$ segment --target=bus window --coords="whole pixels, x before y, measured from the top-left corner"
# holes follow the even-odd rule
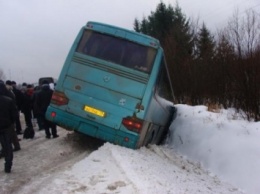
[[[94,57],[98,57],[98,53],[101,49],[103,44],[102,39],[102,38],[101,34],[97,33],[94,33],[90,31],[85,31],[82,37],[82,39],[80,43],[78,48],[78,52],[80,52]]]
[[[88,30],[85,30],[76,51],[80,53],[108,61],[130,68],[149,73],[151,71],[157,50],[151,47],[141,45],[127,40],[96,32]]]
[[[172,91],[172,87],[169,78],[168,73],[166,69],[165,63],[163,58],[162,57],[161,65],[161,69],[159,73],[157,85],[156,91],[159,96],[166,99],[170,101],[173,101],[174,99]]]
[[[140,69],[146,71],[149,69],[147,62],[146,64],[147,52],[147,47],[139,45],[134,44],[130,42],[127,45],[127,49],[128,53],[126,57],[124,62],[125,66],[132,68]]]
[[[105,39],[103,46],[103,49],[101,51],[101,55],[99,57],[108,61],[115,62],[113,63],[121,64],[123,51],[124,51],[124,47],[125,41],[124,41],[120,39],[109,38],[106,36],[104,36],[103,39]]]

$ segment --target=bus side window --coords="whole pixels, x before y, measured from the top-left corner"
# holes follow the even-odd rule
[[[170,101],[173,101],[173,95],[171,86],[170,81],[169,79],[167,70],[165,65],[164,58],[162,58],[161,64],[160,68],[161,67],[159,74],[157,83],[156,92],[159,96],[166,99]]]

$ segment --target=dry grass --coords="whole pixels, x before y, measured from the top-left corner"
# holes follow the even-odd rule
[[[222,105],[217,103],[208,103],[206,106],[208,107],[208,111],[218,113],[220,113],[220,109],[222,108]]]

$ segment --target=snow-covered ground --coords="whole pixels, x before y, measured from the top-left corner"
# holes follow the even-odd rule
[[[170,128],[170,133],[165,145],[159,146],[151,145],[137,150],[133,150],[107,143],[59,128],[58,132],[60,137],[56,139],[45,139],[44,131],[37,131],[36,136],[33,140],[21,140],[22,151],[15,152],[13,169],[11,174],[6,174],[0,170],[0,192],[5,194],[14,193],[24,194],[31,193],[59,193],[68,194],[73,193],[77,194],[82,193],[98,194],[103,193],[142,194],[164,194],[217,193],[240,193],[255,194],[260,193],[260,142],[260,123],[249,122],[242,119],[240,115],[231,110],[222,110],[218,113],[208,112],[206,106],[199,106],[175,105],[178,109],[177,117]],[[0,159],[0,168],[4,166],[4,160]]]

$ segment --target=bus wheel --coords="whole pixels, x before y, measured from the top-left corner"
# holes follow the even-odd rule
[[[158,145],[160,145],[164,143],[166,139],[169,132],[170,132],[169,127],[171,126],[166,126],[164,129],[163,133],[159,142]]]

